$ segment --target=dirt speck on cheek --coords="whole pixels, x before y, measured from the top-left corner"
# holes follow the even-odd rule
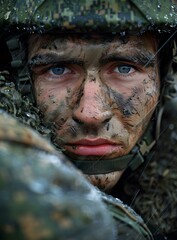
[[[67,87],[66,90],[68,95],[71,94],[72,91],[71,88]]]
[[[118,93],[113,90],[111,90],[111,94],[112,94],[114,100],[112,108],[113,107],[116,111],[116,108],[121,112],[124,117],[130,117],[131,115],[136,113],[137,112],[133,104],[132,98],[133,99],[135,97],[136,93],[134,91],[132,92],[130,97],[127,97],[123,96],[123,94]]]
[[[48,95],[49,100],[50,98],[51,104],[53,104],[57,102],[57,101],[56,97],[53,95]]]

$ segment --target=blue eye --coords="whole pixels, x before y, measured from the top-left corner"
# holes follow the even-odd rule
[[[133,68],[131,66],[123,65],[122,66],[118,66],[117,68],[119,73],[123,74],[127,74],[131,72],[132,72]]]
[[[61,67],[57,66],[55,67],[51,67],[50,70],[53,74],[58,75],[63,75],[61,74],[65,73],[66,69],[65,67]]]

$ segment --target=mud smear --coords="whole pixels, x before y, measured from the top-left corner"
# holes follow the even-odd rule
[[[128,117],[127,118],[132,116],[132,115],[137,113],[137,112],[132,101],[133,98],[137,95],[138,95],[137,90],[133,90],[133,92],[131,96],[127,98],[124,95],[117,92],[111,89],[110,90],[110,95],[112,95],[114,100],[115,100],[112,107],[113,108],[117,109],[116,108],[122,113],[124,117]],[[115,105],[116,102],[116,107]]]

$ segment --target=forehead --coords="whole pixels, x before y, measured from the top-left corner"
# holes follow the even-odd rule
[[[132,35],[126,36],[123,40],[119,35],[109,34],[100,34],[102,35],[94,34],[55,34],[43,34],[45,35],[35,34],[30,36],[28,44],[29,48],[29,56],[32,56],[38,52],[42,53],[47,51],[72,52],[77,52],[77,50],[94,51],[99,49],[100,50],[110,52],[115,51],[113,50],[118,49],[121,51],[134,49],[136,48],[140,50],[145,50],[147,49],[153,52],[157,50],[157,41],[155,35],[152,33],[146,33],[140,36]]]

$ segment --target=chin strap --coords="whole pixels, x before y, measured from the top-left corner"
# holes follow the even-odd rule
[[[133,170],[134,170],[140,166],[145,160],[149,154],[150,150],[152,149],[156,142],[154,135],[153,137],[154,129],[154,124],[151,124],[141,139],[135,146],[131,152],[130,154],[123,156],[111,159],[88,160],[86,159],[82,160],[70,158],[69,160],[78,168],[83,172],[86,174],[92,175],[99,174],[104,174],[116,171],[120,171],[124,170],[128,167],[129,167]]]
[[[69,160],[73,162],[75,166],[81,170],[86,174],[92,175],[97,174],[104,174],[116,171],[120,171],[126,168],[134,156],[134,154],[129,154],[121,157],[110,159],[91,160],[86,160],[88,159],[83,160],[73,159],[70,158]]]

